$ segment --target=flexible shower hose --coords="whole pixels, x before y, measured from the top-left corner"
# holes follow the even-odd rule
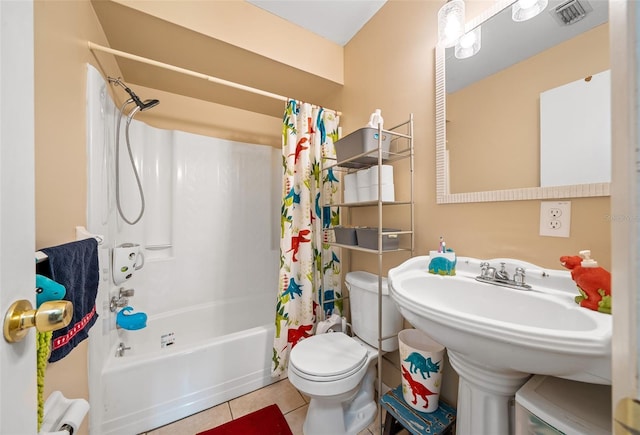
[[[119,160],[120,140],[120,128],[121,120],[124,115],[124,108],[129,104],[133,102],[133,100],[129,100],[120,108],[120,115],[117,120],[116,137],[116,153],[115,157],[116,163],[116,202],[118,213],[125,222],[130,225],[135,225],[143,216],[145,208],[145,201],[144,194],[138,171],[135,164],[133,154],[131,148],[129,134],[129,126],[135,114],[138,110],[137,106],[133,109],[131,111],[127,117],[127,120],[125,130],[125,137],[129,158],[135,177],[141,201],[140,211],[137,217],[131,221],[125,216],[121,206],[120,195],[120,164]]]

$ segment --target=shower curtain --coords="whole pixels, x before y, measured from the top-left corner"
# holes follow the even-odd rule
[[[340,262],[338,254],[329,244],[333,239],[332,232],[322,230],[339,223],[339,212],[337,208],[322,205],[337,203],[339,182],[332,170],[322,171],[321,162],[325,165],[333,163],[335,158],[334,142],[338,139],[339,118],[334,113],[310,104],[289,100],[283,118],[282,141],[283,187],[282,191],[279,289],[276,306],[275,333],[272,363],[272,376],[279,376],[286,373],[289,352],[299,340],[311,336],[317,319],[322,315],[341,314],[342,308],[340,285]],[[325,288],[321,288],[323,274]]]

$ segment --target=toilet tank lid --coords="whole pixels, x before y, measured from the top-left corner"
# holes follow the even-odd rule
[[[364,271],[354,271],[346,273],[345,280],[349,286],[356,286],[363,289],[377,294],[378,290],[378,275],[374,274]],[[387,279],[386,277],[382,277],[382,294],[385,295],[389,294],[388,290]]]

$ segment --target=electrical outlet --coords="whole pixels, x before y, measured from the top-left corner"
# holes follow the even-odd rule
[[[570,201],[556,202],[545,201],[540,204],[540,236],[565,237],[569,237],[570,233],[570,225],[571,205]]]

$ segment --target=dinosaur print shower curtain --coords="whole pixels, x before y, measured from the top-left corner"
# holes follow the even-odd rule
[[[340,184],[332,169],[322,170],[321,162],[324,158],[324,166],[332,163],[335,158],[334,142],[338,139],[338,129],[339,119],[334,113],[312,105],[291,100],[287,104],[283,118],[282,141],[283,184],[282,191],[279,289],[276,303],[275,334],[272,362],[272,376],[279,376],[286,373],[289,352],[299,340],[311,336],[316,322],[324,314],[341,313],[340,262],[338,254],[328,243],[332,241],[333,233],[322,229],[339,222],[338,208],[323,205],[336,203]]]

